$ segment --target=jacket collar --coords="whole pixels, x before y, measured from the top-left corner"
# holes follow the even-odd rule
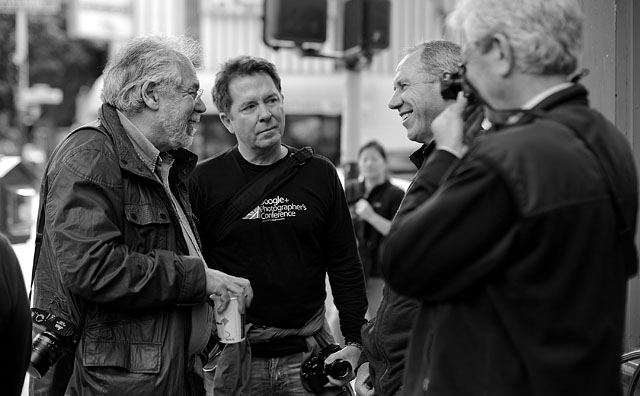
[[[552,94],[543,100],[531,109],[522,111],[522,117],[517,121],[513,123],[499,124],[495,124],[492,126],[492,130],[498,130],[508,127],[527,124],[531,122],[536,118],[544,117],[547,112],[561,105],[578,105],[589,106],[588,93],[584,86],[576,83],[566,88]]]
[[[423,144],[419,149],[412,153],[409,157],[410,161],[415,165],[417,169],[420,169],[422,165],[432,152],[434,151],[436,144],[435,140],[433,140],[427,144]]]
[[[121,168],[138,175],[154,179],[155,177],[138,156],[117,114],[116,108],[108,104],[103,104],[99,111],[99,120],[103,129],[112,139],[118,155]],[[186,179],[194,169],[198,159],[197,155],[183,148],[168,151],[174,157],[175,161],[172,167],[172,174],[176,174],[181,179]]]

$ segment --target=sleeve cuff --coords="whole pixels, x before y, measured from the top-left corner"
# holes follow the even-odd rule
[[[205,301],[206,297],[206,276],[204,273],[204,266],[203,262],[199,257],[191,256],[183,256],[183,278],[182,278],[180,291],[178,295],[178,303],[187,304],[192,304]]]

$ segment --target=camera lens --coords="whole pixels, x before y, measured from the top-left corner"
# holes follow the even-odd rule
[[[352,369],[351,364],[347,361],[341,359],[337,359],[331,363],[325,365],[325,374],[332,377],[336,379],[342,379],[347,377],[351,373]]]
[[[41,379],[45,375],[48,370],[59,357],[62,352],[58,338],[50,332],[46,331],[34,337],[30,362],[28,370],[29,375],[37,379]]]

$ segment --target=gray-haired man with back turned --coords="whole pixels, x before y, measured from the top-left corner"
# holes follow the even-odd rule
[[[587,89],[576,82],[575,74],[581,57],[583,16],[578,0],[461,0],[447,22],[462,30],[466,85],[486,108],[493,125],[492,132],[464,144],[462,114],[469,100],[462,94],[431,123],[437,146],[446,146],[461,157],[433,196],[410,211],[398,211],[381,257],[384,275],[392,288],[423,303],[414,327],[404,384],[407,395],[517,395],[522,396],[621,395],[620,369],[628,277],[638,271],[635,243],[638,190],[636,168],[628,139],[589,104]],[[424,319],[430,325],[430,333],[419,332]],[[434,305],[438,305],[434,316],[422,316]]]

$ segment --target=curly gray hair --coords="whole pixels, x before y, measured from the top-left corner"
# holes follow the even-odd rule
[[[583,40],[583,14],[577,0],[461,0],[447,19],[447,25],[453,29],[461,29],[465,32],[467,43],[475,43],[495,34],[501,33],[507,36],[512,47],[517,70],[528,74],[547,75],[570,75],[576,71],[581,55]]]
[[[180,77],[178,64],[187,60],[195,67],[199,67],[200,49],[198,42],[185,36],[170,37],[166,36],[147,36],[133,39],[126,44],[108,63],[103,73],[104,81],[101,97],[102,102],[112,105],[126,114],[139,112],[144,106],[144,102],[142,98],[142,87],[145,82],[153,82],[157,84],[168,83],[178,84]]]

